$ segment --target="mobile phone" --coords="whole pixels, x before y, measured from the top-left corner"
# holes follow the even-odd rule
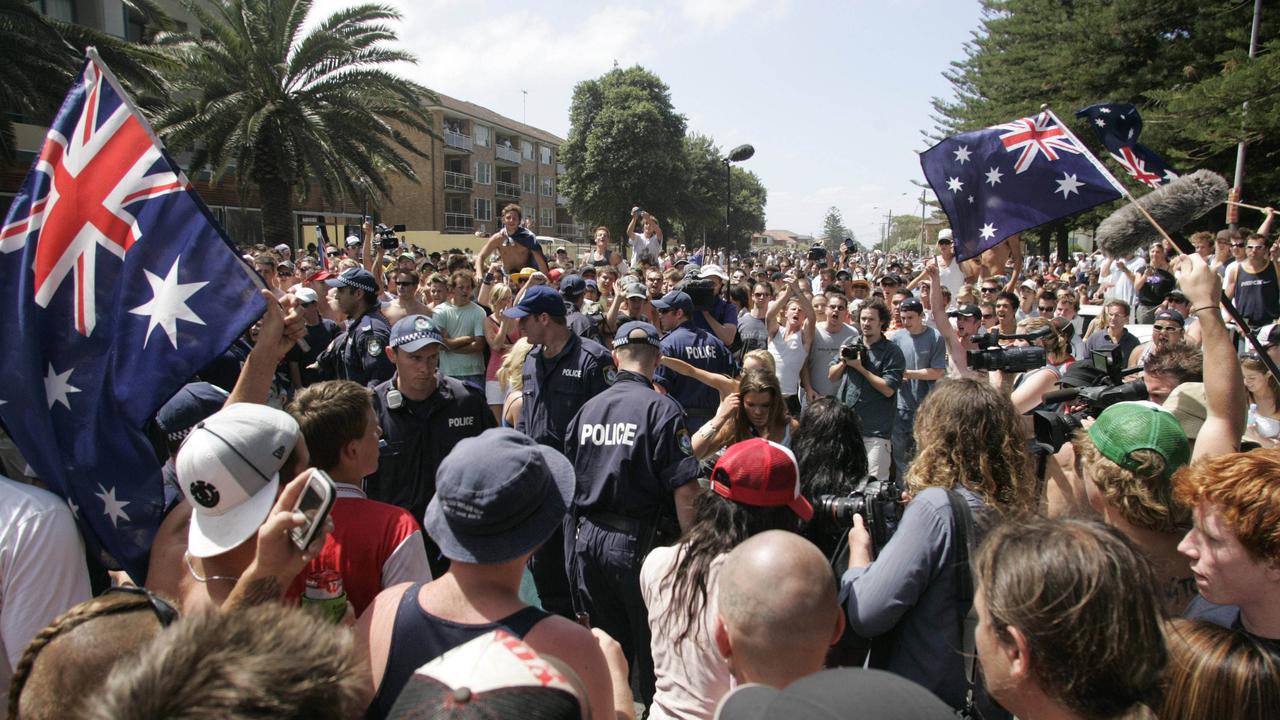
[[[323,527],[336,498],[336,487],[329,475],[321,470],[313,468],[301,495],[293,508],[293,512],[301,512],[306,518],[306,523],[289,531],[291,540],[301,550],[305,550],[312,542]]]

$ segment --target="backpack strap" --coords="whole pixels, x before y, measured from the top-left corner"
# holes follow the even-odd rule
[[[976,633],[977,617],[973,606],[974,586],[970,560],[974,550],[975,530],[972,512],[963,496],[954,490],[947,490],[954,523],[956,556],[955,567],[957,578],[957,611],[961,634],[965,664],[966,691],[964,708],[958,712],[961,718],[977,717],[974,704],[977,672],[976,667]]]

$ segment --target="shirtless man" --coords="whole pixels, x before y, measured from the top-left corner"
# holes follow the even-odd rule
[[[503,227],[489,238],[475,257],[475,277],[483,277],[485,263],[491,254],[497,251],[508,274],[527,267],[534,268],[546,274],[549,270],[547,261],[533,233],[520,225],[522,210],[519,205],[510,204],[503,208],[502,215]]]
[[[390,301],[383,304],[383,313],[389,324],[394,325],[396,321],[409,315],[421,314],[428,316],[432,316],[432,309],[418,299],[417,294],[420,282],[420,275],[413,269],[402,269],[393,270],[390,274],[395,286],[395,297]]]
[[[1016,287],[1021,271],[1024,255],[1024,247],[1020,235],[1015,234],[1003,242],[985,251],[976,257],[961,262],[960,267],[968,283],[979,283],[988,278],[1005,274],[1006,265],[1012,260],[1013,272],[1005,287]]]

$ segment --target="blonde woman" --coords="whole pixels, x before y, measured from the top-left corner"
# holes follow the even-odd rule
[[[513,293],[507,284],[499,284],[490,291],[489,301],[492,312],[486,318],[484,324],[485,339],[490,351],[485,377],[485,389],[486,399],[497,421],[502,421],[502,410],[506,397],[506,392],[497,378],[497,373],[510,349],[520,337],[515,321],[505,317],[501,312],[512,305]]]
[[[506,396],[498,419],[502,427],[514,427],[522,409],[523,366],[527,357],[533,346],[528,340],[522,337],[517,340],[509,349],[499,368],[494,375]]]

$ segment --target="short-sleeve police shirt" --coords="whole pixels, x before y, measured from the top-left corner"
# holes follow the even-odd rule
[[[708,371],[733,376],[735,368],[735,363],[728,349],[718,338],[708,331],[697,328],[686,322],[665,335],[661,342],[661,351],[664,356],[676,358]],[[664,387],[671,396],[675,398],[686,412],[697,411],[712,412],[718,407],[720,400],[716,389],[662,366],[655,373],[655,383]]]
[[[611,355],[602,345],[570,333],[568,341],[554,358],[546,358],[543,354],[544,347],[539,345],[530,352],[523,367],[523,398],[521,414],[516,429],[538,442],[564,453],[565,432],[571,420],[588,400],[603,392],[615,380],[616,370]]]
[[[390,340],[390,325],[377,307],[351,322],[340,351],[338,366],[338,377],[365,385],[382,382],[391,378],[396,370],[384,351]]]
[[[697,478],[698,464],[692,453],[690,438],[682,410],[676,401],[655,391],[647,377],[628,371],[620,371],[614,385],[586,403],[571,423],[566,438],[566,455],[575,465],[577,485],[574,501],[580,515],[598,509],[650,522],[663,505],[668,505],[674,490]]]

